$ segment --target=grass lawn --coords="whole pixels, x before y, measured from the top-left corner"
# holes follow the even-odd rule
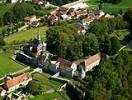
[[[24,68],[25,67],[17,63],[10,58],[10,54],[8,53],[0,53],[0,77],[4,76],[4,75],[9,73],[10,72],[14,72],[20,70]]]
[[[13,6],[12,4],[0,4],[0,17],[2,17],[6,12],[10,10]]]
[[[127,9],[132,7],[132,0],[122,0],[122,2],[118,4],[113,4],[107,3],[103,4],[103,10],[106,12],[112,13],[112,12],[116,13],[117,12],[121,9],[123,9],[125,11]],[[97,1],[99,0],[88,0],[87,3],[90,4],[96,5],[99,3]]]
[[[36,35],[36,34],[39,30],[41,34],[41,38],[44,39],[45,39],[46,35],[45,33],[48,28],[45,26],[43,27],[35,28],[24,31],[15,33],[14,34],[9,36],[5,38],[6,43],[9,44],[13,42],[13,41],[17,41],[21,42],[21,41],[33,39]]]

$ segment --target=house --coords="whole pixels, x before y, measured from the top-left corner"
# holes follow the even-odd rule
[[[28,73],[25,73],[21,75],[14,77],[6,81],[4,87],[8,92],[9,94],[12,90],[13,91],[21,87],[26,86],[29,82],[30,81],[32,80],[32,76],[31,73],[27,72]]]
[[[94,55],[89,57],[86,59],[82,61],[81,62],[79,66],[80,72],[81,70],[80,75],[81,80],[82,79],[86,76],[86,72],[92,70],[95,66],[99,65],[101,60],[102,60],[102,54],[100,53],[98,53]]]
[[[77,64],[73,63],[70,61],[66,60],[62,58],[58,58],[58,59],[55,65],[58,66],[60,74],[63,76],[69,77],[73,77],[75,73],[75,72],[77,69]]]
[[[89,57],[88,58],[84,60],[84,70],[85,72],[89,71],[96,66],[99,65],[99,64],[101,60],[101,53],[98,53],[94,55]]]
[[[70,8],[67,13],[67,15],[69,18],[70,19],[74,18],[76,14],[74,8]]]
[[[76,10],[76,17],[79,17],[83,15],[87,15],[88,13],[87,9],[85,8],[80,8]]]
[[[88,15],[87,17],[82,20],[82,25],[84,26],[88,26],[93,20],[94,22],[95,17],[94,19],[94,15]]]
[[[64,7],[60,7],[57,11],[56,9],[57,15],[63,15],[67,13],[68,12],[68,8]]]
[[[5,96],[6,92],[6,90],[4,90],[1,86],[0,89],[0,96],[2,96],[0,97]]]
[[[37,19],[36,15],[31,15],[33,16],[28,16],[24,18],[24,21],[28,24],[33,24],[31,23],[37,21]]]
[[[99,64],[101,60],[101,53],[98,53],[94,55],[89,57],[89,58],[84,60],[85,68],[84,66],[85,72],[86,72],[90,70],[96,66],[99,65]]]
[[[68,14],[67,16],[68,8],[62,7],[61,7],[57,10],[56,11],[56,15],[63,20],[65,20],[69,19]]]
[[[50,24],[52,25],[58,21],[58,16],[57,18],[56,14],[51,14],[48,19],[49,19]]]

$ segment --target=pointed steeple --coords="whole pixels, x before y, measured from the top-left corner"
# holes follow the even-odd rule
[[[36,35],[36,40],[37,38],[40,42],[41,38],[40,35],[40,30],[39,30]]]

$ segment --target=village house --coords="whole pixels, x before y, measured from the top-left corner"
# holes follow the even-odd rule
[[[84,66],[84,70],[85,72],[89,71],[96,66],[99,65],[99,64],[101,60],[101,53],[98,53],[94,55],[89,57],[88,58],[84,60],[83,64]]]
[[[21,87],[26,86],[29,82],[30,81],[32,80],[32,76],[31,73],[27,72],[28,73],[25,73],[21,75],[14,77],[11,78],[5,82],[4,87],[6,91],[7,89],[8,93],[9,93]]]
[[[85,8],[80,8],[75,11],[76,15],[77,18],[81,16],[87,15],[88,13],[87,9]]]
[[[68,16],[72,18],[73,16],[74,18],[76,14],[74,8],[70,8],[67,13]]]
[[[76,69],[77,71],[77,64],[73,63],[70,61],[66,60],[62,58],[58,58],[58,60],[57,60],[55,65],[58,66],[60,74],[63,76],[69,77],[73,77],[75,74]]]
[[[6,90],[1,87],[0,88],[0,97],[2,97],[6,95]]]
[[[91,70],[98,65],[99,65],[102,58],[102,54],[100,53],[98,53],[94,55],[89,57],[86,59],[82,61],[81,62],[79,66],[80,70],[81,70],[80,75],[81,79],[82,79],[86,76],[86,72]]]
[[[33,16],[28,16],[24,18],[25,23],[30,24],[31,24],[36,21],[37,21],[37,19],[36,15],[31,15]]]
[[[57,18],[56,14],[52,14],[47,18],[49,19],[49,23],[52,25],[58,21],[58,16]]]

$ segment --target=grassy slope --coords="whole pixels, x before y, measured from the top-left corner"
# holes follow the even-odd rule
[[[71,99],[67,96],[66,92],[62,91],[64,92],[56,92],[42,95],[37,96],[32,99],[33,100],[56,100],[54,99],[59,100],[69,100]]]
[[[10,36],[5,38],[6,43],[8,44],[13,42],[14,41],[21,41],[33,39],[36,35],[36,33],[40,30],[42,40],[43,39],[45,39],[46,34],[45,33],[48,28],[45,26],[43,27],[41,27],[28,30],[20,32],[18,32]]]
[[[12,60],[11,61],[10,54],[8,53],[0,53],[0,77],[4,76],[4,75],[9,73],[10,72],[14,72],[20,70],[24,68],[25,67],[17,63]]]
[[[103,10],[107,12],[116,12],[120,10],[121,9],[125,10],[131,7],[132,7],[132,0],[122,0],[122,2],[121,3],[114,5],[116,4],[105,3],[103,6]],[[94,5],[98,4],[97,1],[98,0],[88,0],[87,2],[89,5],[89,3]]]
[[[33,79],[34,79],[38,81],[42,84],[43,84],[43,87],[44,91],[49,91],[47,90],[53,89],[57,90],[61,88],[60,87],[62,86],[62,83],[55,81],[54,81],[50,79],[49,79],[51,75],[50,75],[46,73],[38,74],[40,73],[36,73],[33,75]],[[31,100],[54,100],[56,98],[58,100],[66,100],[70,98],[67,96],[65,91],[61,92],[57,92],[40,95],[36,96]]]
[[[40,82],[42,84],[43,84],[44,91],[47,91],[51,89],[59,89],[61,87],[62,83],[55,81],[49,79],[51,75],[45,73],[39,74],[40,73],[35,73],[33,76],[34,81],[35,80],[39,80],[37,81]]]
[[[1,17],[14,6],[10,4],[1,4],[0,7],[0,17]]]

